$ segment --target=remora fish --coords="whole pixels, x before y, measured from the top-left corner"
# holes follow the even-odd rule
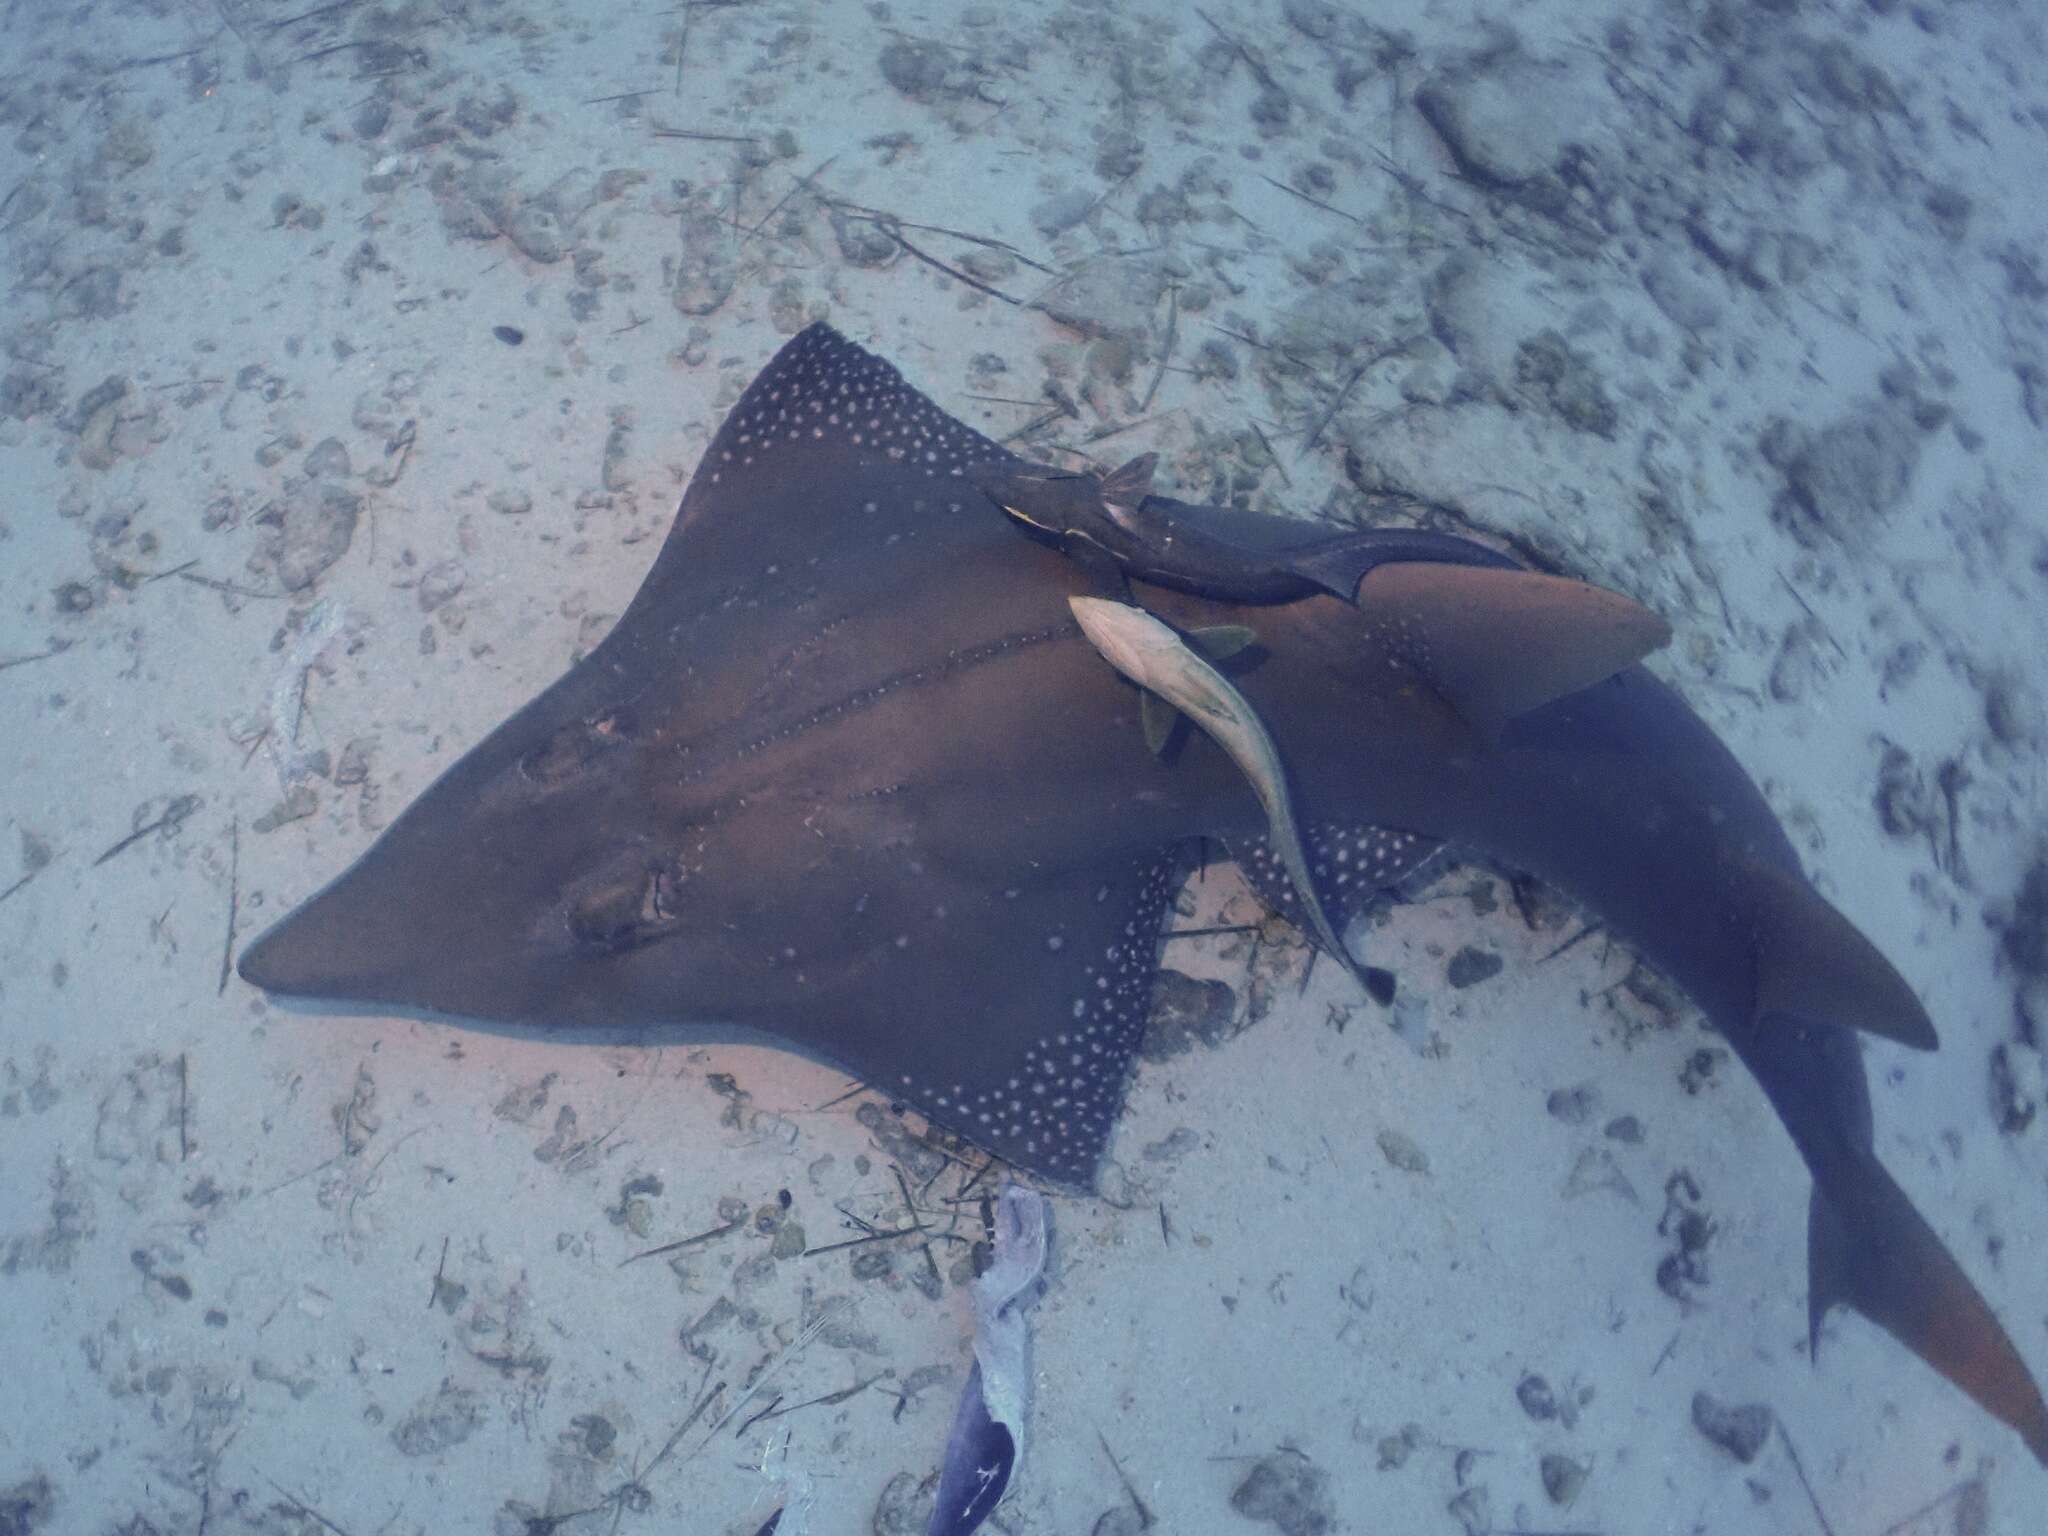
[[[1003,458],[969,465],[968,481],[1013,518],[1047,536],[1079,560],[1098,553],[1128,577],[1214,598],[1254,603],[1283,602],[1322,591],[1350,602],[1367,570],[1393,559],[1464,563],[1471,545],[1455,537],[1425,530],[1333,531],[1325,525],[1151,494],[1158,455],[1147,452],[1103,476]]]
[[[1008,1161],[1072,1186],[1093,1187],[1158,976],[1158,927],[1189,839],[1223,837],[1260,876],[1260,811],[1228,756],[1198,737],[1172,764],[1128,750],[1133,694],[1078,633],[1065,604],[1086,585],[1074,562],[990,519],[964,474],[1003,452],[910,387],[893,368],[821,324],[792,339],[742,397],[711,444],[642,590],[600,647],[453,765],[346,871],[242,954],[241,975],[266,989],[537,1024],[738,1024],[837,1063]],[[1636,666],[1588,686],[1568,592],[1530,587],[1506,559],[1461,541],[1437,563],[1374,559],[1371,534],[1353,534],[1366,567],[1353,604],[1317,594],[1261,608],[1153,587],[1138,596],[1180,630],[1251,623],[1265,655],[1236,682],[1287,756],[1311,860],[1345,861],[1335,916],[1445,842],[1533,872],[1594,910],[1702,1007],[1762,1085],[1811,1171],[1810,1320],[1843,1302],[1879,1323],[2048,1456],[2048,1406],[1986,1303],[1877,1160],[1857,1028],[1931,1044],[1932,1024],[1903,978],[1804,879],[1789,841],[1741,766],[1675,693]]]
[[[1069,608],[1096,650],[1127,679],[1170,703],[1194,721],[1239,764],[1267,815],[1267,837],[1318,942],[1370,993],[1385,990],[1386,982],[1372,983],[1332,926],[1300,842],[1283,765],[1277,747],[1240,693],[1171,629],[1134,604],[1080,594],[1069,598]]]

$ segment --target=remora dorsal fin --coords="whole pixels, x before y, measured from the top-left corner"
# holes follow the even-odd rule
[[[1507,720],[1611,676],[1668,642],[1671,628],[1661,617],[1626,596],[1576,580],[1527,571],[1400,560],[1376,566],[1360,581],[1355,602],[1396,652],[1405,656],[1484,739],[1493,740]]]
[[[1129,461],[1102,478],[1099,489],[1102,500],[1107,504],[1125,507],[1136,507],[1149,495],[1158,459],[1158,454],[1148,452]]]
[[[1760,1028],[1774,1027],[1763,1016],[1778,1013],[1820,1026],[1855,1027],[1917,1049],[1934,1050],[1939,1044],[1930,1018],[1906,981],[1869,940],[1804,881],[1776,868],[1754,867],[1748,881],[1756,900],[1754,946],[1756,977],[1755,1014]]]

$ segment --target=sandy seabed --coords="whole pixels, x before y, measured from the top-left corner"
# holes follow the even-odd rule
[[[1336,520],[1472,528],[1648,602],[1677,630],[1654,669],[1681,688],[1763,784],[1816,879],[1928,1000],[1942,1051],[1868,1050],[1881,1154],[2042,1371],[2048,1360],[2048,1133],[2039,1047],[2048,1009],[2048,872],[2041,798],[2048,383],[2042,198],[2048,39],[2028,4],[1327,5],[1301,0],[1155,5],[137,3],[0,5],[0,1388],[0,1532],[710,1532],[919,1532],[968,1353],[962,1171],[840,1074],[760,1046],[601,1043],[273,1004],[232,977],[233,949],[345,865],[437,772],[601,638],[643,575],[721,415],[788,334],[826,317],[991,437],[1114,461],[1151,448],[1178,494]],[[1170,1009],[1138,1074],[1099,1198],[1055,1201],[1053,1260],[1036,1303],[1030,1461],[994,1525],[1007,1532],[2006,1533],[2041,1531],[2048,1479],[2012,1435],[1861,1318],[1839,1311],[1805,1359],[1805,1171],[1756,1087],[1681,998],[1552,898],[1465,864],[1361,936],[1405,990],[1394,1019],[1280,931],[1174,946]],[[1252,897],[1223,866],[1183,893],[1183,922],[1255,923]]]

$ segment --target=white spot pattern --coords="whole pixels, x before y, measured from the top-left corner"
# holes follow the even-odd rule
[[[793,338],[741,397],[705,456],[703,467],[713,485],[725,475],[770,459],[801,440],[857,446],[880,460],[917,469],[927,478],[957,480],[969,464],[1015,457],[959,420],[907,383],[892,364],[852,342],[821,321]]]
[[[1322,821],[1302,827],[1302,840],[1312,877],[1334,928],[1340,933],[1379,893],[1416,876],[1443,853],[1444,845],[1436,839],[1384,827]],[[1246,878],[1262,901],[1297,927],[1307,928],[1291,878],[1262,833],[1230,842],[1231,850]]]
[[[1006,1066],[991,1050],[984,1074],[971,1081],[932,1082],[905,1072],[891,1088],[905,1102],[1004,1161],[1063,1183],[1090,1187],[1124,1100],[1135,1055],[1151,1011],[1157,977],[1161,920],[1184,871],[1177,851],[1151,859],[1067,912],[1069,941],[1043,945],[1048,961],[1011,985],[1062,978],[1069,988],[1066,1005],[1048,1007],[1047,1025],[1062,1025],[1039,1036]],[[1092,930],[1099,941],[1086,944],[1070,939],[1073,929]],[[1105,943],[1099,917],[1104,909],[1111,922]]]

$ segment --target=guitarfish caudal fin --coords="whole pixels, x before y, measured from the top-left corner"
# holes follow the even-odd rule
[[[1816,1181],[1809,1208],[1809,1319],[1811,1355],[1818,1361],[1820,1326],[1831,1306],[1845,1304],[1872,1320],[2018,1433],[2039,1462],[2048,1466],[2048,1407],[2022,1359],[1993,1312],[1938,1237],[1872,1153],[1862,1151],[1838,1176]]]

